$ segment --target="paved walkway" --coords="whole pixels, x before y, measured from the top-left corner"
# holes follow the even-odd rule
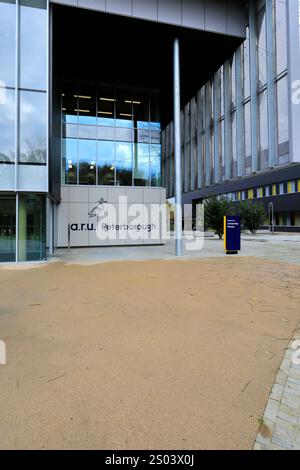
[[[70,264],[95,264],[103,262],[136,260],[175,259],[175,251],[174,240],[169,240],[166,245],[150,246],[143,245],[139,246],[108,247],[82,248],[73,248],[69,251],[66,249],[59,249],[55,251],[55,255],[51,259],[51,261],[60,261]],[[293,264],[300,264],[300,234],[278,234],[270,235],[267,233],[260,233],[255,236],[248,234],[242,235],[242,249],[239,256],[252,256],[275,261],[284,261]],[[204,246],[202,250],[190,251],[184,250],[184,254],[183,259],[201,259],[226,257],[223,246],[223,242],[216,237],[205,237]]]
[[[285,353],[282,363],[276,377],[262,420],[259,432],[254,446],[254,450],[300,450],[300,365],[296,365],[294,356],[297,346],[299,349],[300,331],[300,322],[297,329]]]

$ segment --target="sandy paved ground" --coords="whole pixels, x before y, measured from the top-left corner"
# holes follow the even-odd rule
[[[171,261],[117,262],[88,266],[68,266],[58,263],[31,269],[0,268],[0,339],[7,341],[8,364],[0,367],[0,449],[15,448],[186,449],[248,449],[252,447],[259,426],[258,419],[263,413],[267,398],[286,346],[300,317],[300,267],[281,263],[250,258],[226,258],[198,261]]]

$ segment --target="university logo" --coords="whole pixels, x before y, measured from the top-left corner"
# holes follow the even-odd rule
[[[96,206],[88,213],[88,216],[91,218],[97,217],[98,216],[104,212],[104,204],[108,202],[101,198],[100,201],[98,201]]]
[[[0,340],[0,365],[5,365],[6,363],[6,346],[5,342]]]

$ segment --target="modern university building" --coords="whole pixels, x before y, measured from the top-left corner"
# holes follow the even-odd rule
[[[299,5],[297,0],[94,0],[0,0],[0,262],[42,260],[57,247],[131,244],[129,240],[98,239],[90,221],[99,202],[115,205],[116,211],[121,211],[119,196],[126,196],[129,203],[158,204],[175,195],[175,167],[182,177],[177,179],[177,194],[182,192],[182,203],[192,203],[193,208],[207,196],[224,194],[232,200],[258,199],[268,206],[272,201],[277,226],[286,229],[300,230],[300,56]],[[146,236],[136,243],[150,243]]]

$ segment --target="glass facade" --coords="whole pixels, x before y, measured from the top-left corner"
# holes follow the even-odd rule
[[[161,187],[161,128],[159,114],[157,94],[152,92],[122,89],[102,86],[94,89],[90,87],[80,86],[74,90],[67,85],[62,95],[62,184],[83,185],[145,186]]]
[[[249,2],[249,23],[247,28],[245,41],[200,90],[194,98],[197,108],[196,119],[191,119],[190,112],[183,115],[183,121],[188,120],[194,127],[188,133],[186,124],[182,123],[183,159],[183,191],[188,192],[228,180],[247,175],[290,162],[289,145],[288,83],[287,76],[287,32],[286,28],[287,12],[287,2],[283,0],[262,0],[255,2]],[[172,149],[172,139],[165,138],[163,160],[163,172],[169,198],[174,195],[174,189],[171,185],[169,172],[173,165],[174,155]],[[193,177],[190,166],[184,161],[193,159],[191,141],[190,137],[194,132],[197,136],[196,151],[197,155],[196,166],[193,170],[198,176],[196,188],[192,183]],[[162,133],[169,136],[170,123]]]
[[[47,140],[48,114],[47,110],[48,62],[48,0],[0,0],[0,195],[0,262],[42,260],[46,258],[45,219],[46,195],[40,192],[46,193],[48,184],[47,163]],[[34,180],[36,173],[35,165],[45,167],[43,182]],[[23,186],[31,186],[34,193],[22,193]]]
[[[16,260],[16,199],[15,195],[10,195],[0,194],[0,262],[11,262]]]
[[[45,238],[46,212],[45,196],[30,194],[20,194],[18,198],[18,261],[35,261],[44,260],[46,257],[46,242]]]
[[[0,262],[31,261],[40,261],[46,259],[46,199],[45,195],[26,193],[12,194],[0,193]]]
[[[47,33],[48,27],[47,0],[0,0],[0,143],[0,187],[4,186],[18,190],[15,170],[10,172],[4,171],[3,165],[28,164],[46,165],[47,161],[47,58],[48,54]],[[5,175],[6,183],[1,178],[1,174]],[[7,181],[8,177],[12,181]]]

